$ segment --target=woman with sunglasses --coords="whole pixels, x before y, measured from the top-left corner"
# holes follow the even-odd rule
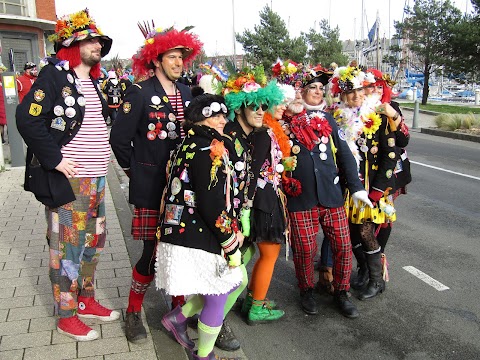
[[[251,69],[245,69],[241,72],[233,75],[227,80],[224,91],[226,103],[230,111],[230,117],[236,124],[237,131],[231,132],[234,143],[240,144],[239,137],[247,140],[246,146],[249,160],[247,166],[247,179],[245,185],[238,187],[244,191],[243,214],[251,213],[249,219],[244,214],[242,225],[250,220],[250,232],[249,240],[255,242],[259,250],[260,255],[254,266],[247,292],[241,311],[248,316],[248,324],[253,325],[274,321],[280,319],[284,315],[284,311],[272,309],[272,302],[267,301],[266,297],[273,273],[275,264],[280,252],[281,244],[285,243],[288,234],[287,229],[287,219],[285,211],[285,198],[282,191],[280,174],[284,168],[282,164],[282,153],[278,144],[278,140],[271,129],[264,127],[264,118],[268,109],[281,105],[284,95],[274,82],[267,83],[262,66]],[[240,145],[235,148],[240,151]]]

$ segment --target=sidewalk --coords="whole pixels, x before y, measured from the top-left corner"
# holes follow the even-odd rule
[[[108,323],[92,320],[86,322],[101,334],[101,339],[90,342],[77,342],[56,332],[56,319],[53,315],[52,293],[48,273],[49,252],[45,237],[46,226],[43,207],[32,194],[24,191],[22,186],[24,173],[24,168],[12,168],[0,173],[0,275],[0,360],[25,360],[42,359],[57,360],[83,358],[99,360],[132,359],[153,360],[157,358],[152,337],[149,332],[148,342],[141,345],[135,345],[127,342],[124,333],[124,321],[131,276],[131,265],[123,234],[113,202],[109,184],[107,185],[106,198],[107,226],[108,232],[106,245],[98,266],[97,277],[97,297],[103,305],[122,311],[121,320]],[[161,359],[178,359],[174,357],[157,357]]]

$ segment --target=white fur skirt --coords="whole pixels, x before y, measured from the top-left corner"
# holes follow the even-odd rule
[[[156,285],[157,289],[165,289],[166,293],[173,296],[198,294],[213,295],[225,294],[241,283],[243,275],[239,267],[229,268],[227,262],[224,257],[202,250],[180,246],[162,242],[159,242],[157,246],[156,261]]]

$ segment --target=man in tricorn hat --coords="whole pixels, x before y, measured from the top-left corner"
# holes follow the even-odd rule
[[[78,317],[112,321],[118,319],[121,313],[103,307],[95,299],[95,270],[106,240],[105,225],[105,182],[110,154],[107,126],[105,122],[108,112],[107,105],[100,92],[97,80],[100,73],[100,59],[110,51],[112,40],[99,30],[86,9],[63,17],[57,21],[55,33],[48,39],[55,42],[57,54],[55,58],[45,58],[41,63],[43,67],[31,89],[17,108],[16,114],[17,128],[28,146],[25,189],[32,192],[46,207],[47,234],[50,250],[49,273],[52,284],[55,307],[60,318],[57,325],[58,331],[79,341],[97,340],[99,334],[81,321]]]
[[[173,28],[163,30],[155,28],[153,23],[139,26],[146,40],[144,44],[133,57],[133,72],[137,78],[147,79],[129,87],[115,123],[112,128],[110,142],[118,162],[130,178],[129,191],[129,201],[135,206],[132,221],[132,233],[134,240],[142,240],[144,245],[141,257],[133,269],[132,280],[126,317],[126,337],[131,342],[138,343],[146,340],[147,336],[141,317],[141,308],[145,293],[154,277],[156,238],[156,232],[160,211],[160,204],[163,190],[166,185],[166,166],[171,152],[180,143],[183,131],[181,127],[184,117],[184,110],[192,98],[189,87],[177,81],[182,75],[184,64],[192,61],[201,51],[202,44],[197,37],[186,29],[179,31]],[[172,301],[172,308],[184,303],[184,296],[173,296]]]

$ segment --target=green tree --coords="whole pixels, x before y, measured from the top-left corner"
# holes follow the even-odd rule
[[[402,22],[395,22],[396,33],[396,37],[403,39],[403,46],[407,48],[416,59],[421,66],[424,77],[422,104],[426,105],[429,92],[429,83],[430,75],[443,65],[452,63],[451,56],[447,50],[452,40],[452,26],[461,20],[462,16],[460,10],[451,4],[450,0],[416,0],[413,9],[409,7],[405,9],[406,17]]]
[[[321,32],[317,33],[314,29],[311,28],[308,33],[302,33],[306,43],[309,45],[309,49],[307,53],[308,58],[307,59],[310,64],[321,64],[325,67],[328,67],[333,61],[340,65],[348,63],[348,56],[342,53],[342,43],[339,38],[340,36],[340,31],[338,25],[336,28],[332,29],[326,19],[322,19],[320,23],[320,28]]]
[[[245,30],[243,34],[236,34],[236,40],[242,44],[247,62],[257,65],[263,64],[267,72],[271,69],[272,64],[276,62],[277,58],[284,59],[290,59],[297,62],[303,62],[307,51],[307,47],[302,38],[290,38],[284,21],[266,5],[260,12],[260,25],[253,26],[255,31]]]

